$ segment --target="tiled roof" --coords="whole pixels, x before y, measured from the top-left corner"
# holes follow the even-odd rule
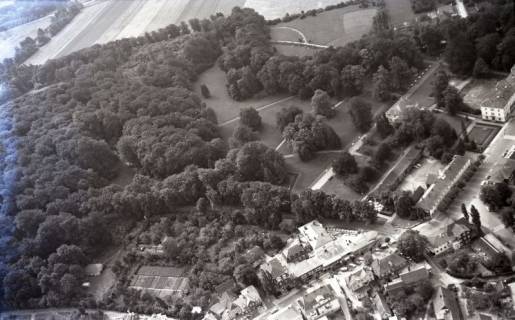
[[[427,267],[421,267],[421,268],[414,270],[405,272],[400,274],[400,277],[404,283],[409,285],[429,278],[429,271],[425,268]]]
[[[406,259],[395,253],[393,253],[381,259],[375,259],[372,264],[372,268],[375,274],[380,277],[387,275],[393,272],[396,272],[403,268],[407,263]]]
[[[444,319],[455,320],[463,320],[457,298],[454,292],[443,287],[439,287],[435,298],[433,301],[434,308],[435,313],[438,317],[442,315],[446,315]]]
[[[429,188],[426,193],[419,202],[418,206],[427,211],[430,211],[438,200],[439,199],[444,196],[444,193],[447,193],[449,185],[454,183],[455,180],[458,176],[461,170],[467,165],[470,160],[469,158],[462,156],[456,155],[451,162],[445,169],[443,173],[437,180],[434,185]]]

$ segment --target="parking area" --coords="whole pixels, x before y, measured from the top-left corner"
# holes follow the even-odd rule
[[[439,161],[435,159],[431,158],[423,158],[420,162],[416,164],[413,170],[404,180],[399,187],[398,190],[415,192],[414,191],[421,185],[425,190],[426,184],[430,175],[437,175],[445,166]]]

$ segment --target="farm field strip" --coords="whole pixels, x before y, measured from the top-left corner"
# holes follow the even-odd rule
[[[37,52],[26,61],[27,64],[42,64],[49,59],[53,59],[85,29],[89,27],[98,15],[102,13],[103,11],[109,4],[108,2],[100,2],[85,8],[66,26],[44,46],[40,48]]]
[[[284,0],[280,1],[270,0],[247,0],[245,3],[245,7],[253,8],[267,19],[271,19],[282,18],[287,13],[293,14],[294,13],[299,13],[302,11],[306,11],[313,9],[323,8],[329,5],[334,5],[343,1],[341,0],[319,0],[315,1],[311,0]],[[344,0],[343,2],[348,2]]]

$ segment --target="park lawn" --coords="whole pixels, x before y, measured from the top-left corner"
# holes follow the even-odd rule
[[[325,184],[321,189],[323,191],[328,194],[334,195],[338,198],[343,199],[350,201],[361,200],[362,196],[344,184],[343,180],[337,176],[335,176]]]
[[[274,46],[277,50],[278,53],[287,56],[295,56],[300,57],[311,56],[322,49],[315,48],[295,45],[281,44],[274,44]]]
[[[362,9],[355,5],[342,8],[323,12],[314,17],[310,16],[303,19],[298,19],[285,23],[281,23],[276,26],[281,27],[289,27],[297,29],[304,34],[310,43],[326,45],[342,46],[349,42],[358,40],[371,29],[373,18],[376,12],[376,8],[372,8]],[[271,38],[275,41],[280,39]]]
[[[314,159],[306,162],[301,161],[297,155],[288,156],[285,160],[287,165],[288,171],[294,173],[298,174],[292,189],[295,191],[299,192],[309,188],[322,173],[326,169],[330,166],[332,162],[340,152],[336,151],[334,152],[326,152],[318,153]]]
[[[302,39],[299,34],[293,30],[285,28],[277,27],[272,27],[270,30],[271,35],[271,39],[275,40],[276,41],[287,41],[302,42]]]
[[[248,107],[258,108],[278,101],[287,97],[287,94],[279,94],[262,97],[257,96],[243,101],[236,101],[228,95],[226,85],[226,75],[218,66],[214,66],[200,75],[198,80],[194,86],[194,91],[201,96],[200,88],[201,84],[206,84],[210,91],[211,97],[207,99],[203,99],[207,106],[213,108],[218,118],[218,123],[221,124],[227,121],[238,117],[241,109]]]
[[[412,9],[411,5],[410,0],[385,0],[386,8],[390,17],[391,23],[395,26],[401,26],[405,24],[405,23],[409,23],[415,19],[415,14]]]
[[[488,79],[474,79],[468,83],[462,91],[463,101],[472,108],[480,110],[480,105],[486,98],[490,97],[495,90],[496,85],[499,80],[498,78],[492,78]]]

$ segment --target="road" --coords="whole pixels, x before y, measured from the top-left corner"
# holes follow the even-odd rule
[[[498,213],[493,212],[489,212],[488,208],[484,204],[479,198],[481,187],[481,183],[490,175],[492,175],[492,168],[501,161],[503,161],[503,156],[515,143],[513,140],[504,139],[504,131],[510,123],[508,121],[499,132],[490,145],[484,152],[485,159],[482,165],[465,187],[459,194],[447,210],[447,215],[452,219],[458,219],[462,217],[461,208],[461,204],[464,203],[469,207],[473,204],[478,210],[481,217],[482,226],[489,231],[495,233],[503,239],[508,244],[515,249],[515,240],[512,233],[507,231],[502,222]],[[501,236],[499,231],[503,231]]]

